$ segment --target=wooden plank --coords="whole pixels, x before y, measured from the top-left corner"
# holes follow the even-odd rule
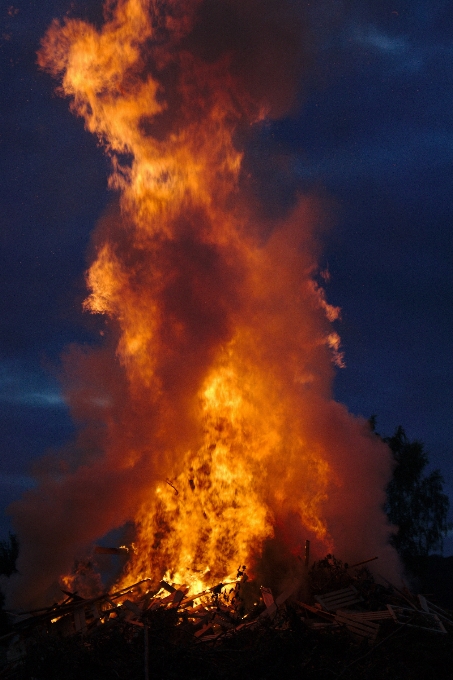
[[[135,616],[140,617],[142,612],[141,611],[139,607],[133,602],[127,599],[123,602],[122,607],[127,609],[132,612]]]
[[[447,632],[437,614],[391,605],[387,604],[387,607],[391,613],[396,623],[407,626],[444,634]]]
[[[428,613],[429,613],[429,609],[426,598],[423,596],[419,594],[418,597],[420,604],[423,610],[424,611]]]
[[[274,598],[272,593],[272,589],[261,586],[261,592],[263,600],[267,608],[274,604]]]
[[[173,600],[173,605],[180,605],[180,604],[184,598],[186,590],[178,590],[174,593]]]
[[[108,597],[106,597],[106,601],[115,609],[116,609],[118,605],[111,599]]]
[[[200,610],[200,612],[190,613],[188,615],[189,618],[201,619],[200,620],[207,618],[205,617],[211,612],[207,611],[201,612]]]
[[[343,608],[349,604],[360,603],[361,599],[353,596],[347,597],[343,596],[338,598],[332,598],[327,601],[323,599],[323,603],[328,605],[330,609],[335,608],[333,607],[339,608]],[[320,600],[323,598],[319,598]]]
[[[152,605],[158,600],[154,596],[148,593],[145,597],[142,604],[143,611],[145,611],[150,608],[152,607]]]
[[[352,592],[344,593],[332,595],[325,595],[317,596],[325,602],[347,601],[353,599],[362,599],[358,595]]]
[[[353,624],[347,623],[346,622],[345,626],[350,633],[355,637],[362,640],[367,639],[371,643],[375,643],[376,641],[379,630],[379,625],[376,631],[365,631],[355,628]]]
[[[259,618],[266,616],[273,618],[277,610],[278,606],[280,606],[292,595],[297,591],[300,585],[300,581],[294,581],[274,600],[272,592],[270,588],[261,587],[261,591],[264,602],[267,608],[261,613]]]
[[[201,604],[197,606],[192,608],[185,608],[185,611],[188,613],[189,617],[190,617],[198,613],[202,613],[204,615],[210,611],[210,609],[205,605],[207,604]]]
[[[368,639],[373,643],[376,639],[380,629],[380,625],[354,616],[353,614],[346,614],[341,611],[336,612],[335,620],[339,623],[345,625],[348,630],[353,634],[359,637]]]
[[[388,610],[382,611],[376,611],[362,612],[356,611],[340,610],[344,614],[354,616],[354,618],[365,620],[379,620],[392,619],[392,614]]]
[[[375,640],[379,631],[379,625],[375,624],[376,628],[370,629],[372,628],[362,626],[356,622],[352,621],[344,620],[339,620],[338,623],[343,624],[351,632],[363,638],[367,638],[373,641]]]
[[[225,635],[225,633],[223,631],[218,633],[207,635],[202,636],[201,641],[202,642],[207,642],[216,640],[221,637]]]
[[[237,626],[226,634],[227,635],[243,629],[246,628],[258,625],[258,620],[254,620],[244,623],[242,623]]]
[[[329,602],[331,603],[326,603],[319,599],[320,604],[322,605],[325,610],[330,611],[335,611],[338,609],[343,609],[351,606],[355,604],[359,604],[361,600],[353,599],[347,600],[336,600]]]
[[[212,591],[211,589],[207,589],[205,590],[200,592],[196,594],[192,595],[189,596],[182,601],[181,604],[182,607],[191,605],[190,604],[190,603],[195,601],[206,595],[210,595]],[[224,586],[228,585],[237,584],[237,580],[233,582],[229,582],[224,584]]]
[[[376,632],[379,628],[379,624],[374,623],[370,621],[363,621],[359,619],[352,617],[341,615],[336,615],[335,619],[338,623],[342,623],[347,624],[355,630],[360,631],[365,635]]]
[[[168,597],[160,598],[155,598],[154,602],[149,606],[149,610],[155,609],[161,607],[161,606],[169,603],[173,600],[174,594],[173,592],[172,594],[167,596]]]
[[[375,557],[364,560],[358,563],[356,563],[347,567],[348,569],[352,569],[363,565],[376,560],[378,559],[378,556],[375,556]]]
[[[418,595],[419,600],[423,610],[428,612],[434,614],[438,615],[441,619],[450,624],[453,625],[453,620],[446,611],[429,601],[422,595]]]
[[[386,578],[379,574],[380,578],[381,578],[394,590],[408,603],[410,607],[417,611],[416,607],[412,601],[398,588],[392,583],[386,579]],[[412,596],[413,597],[411,593],[408,594]]]
[[[271,589],[262,586],[261,591],[264,603],[265,603],[266,607],[265,611],[260,615],[261,617],[268,616],[273,619],[277,610],[277,606],[274,599]]]
[[[204,626],[194,633],[194,636],[198,638],[199,638],[204,635],[207,631],[207,630],[212,629],[212,624],[209,622],[210,623],[206,623]]]
[[[340,620],[349,620],[354,621],[363,626],[368,626],[372,627],[376,625],[371,621],[364,619],[363,620],[360,616],[356,616],[354,612],[346,612],[342,610],[338,610],[335,615],[336,620],[342,619]]]
[[[348,586],[347,588],[323,594],[319,596],[315,596],[316,601],[329,611],[334,611],[337,609],[361,602],[362,598],[356,589],[352,586]]]
[[[69,613],[58,619],[55,623],[51,624],[51,632],[56,631],[56,633],[64,637],[73,635],[75,631],[73,617],[70,613]]]
[[[277,606],[274,602],[261,613],[258,618],[263,618],[267,616],[268,616],[272,619],[274,617],[277,610]]]
[[[329,611],[336,611],[337,609],[349,607],[350,606],[362,602],[362,599],[357,597],[352,596],[348,598],[347,597],[337,598],[332,598],[328,600],[319,596],[314,597],[320,605],[325,609]]]
[[[84,633],[87,629],[84,607],[76,607],[73,612],[74,620],[74,625],[76,632],[80,632]]]
[[[282,604],[298,590],[300,586],[300,581],[295,579],[275,600],[276,605],[279,606]]]
[[[334,621],[335,615],[331,613],[317,607],[314,607],[305,603],[297,603],[301,606],[312,613],[313,613],[329,621]]]
[[[162,588],[166,590],[166,591],[170,593],[174,593],[176,590],[176,588],[170,584],[169,585],[166,581],[162,580],[159,585],[161,589]]]
[[[130,554],[128,548],[122,547],[116,548],[112,547],[108,547],[96,546],[94,550],[94,554],[102,554],[119,555],[126,556]]]
[[[213,620],[214,623],[221,626],[223,628],[230,629],[235,627],[235,623],[224,618],[216,614]]]
[[[326,597],[344,594],[349,593],[353,593],[354,595],[358,595],[358,591],[357,590],[354,586],[350,585],[345,588],[332,591],[323,594],[322,597]]]

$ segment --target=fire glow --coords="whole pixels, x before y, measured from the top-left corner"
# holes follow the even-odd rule
[[[319,247],[316,232],[323,212],[315,200],[302,197],[290,215],[272,221],[258,217],[242,167],[244,153],[238,145],[250,129],[285,114],[293,105],[303,62],[303,33],[292,3],[279,0],[165,0],[122,0],[106,2],[102,29],[75,18],[53,23],[42,42],[38,64],[61,80],[61,93],[70,98],[72,111],[83,118],[112,161],[110,184],[120,199],[101,220],[93,235],[93,259],[87,275],[88,294],[85,309],[106,316],[105,345],[90,350],[71,348],[64,359],[66,399],[81,427],[75,446],[41,465],[39,485],[14,506],[14,518],[23,546],[20,562],[22,599],[44,592],[69,569],[75,553],[128,520],[135,525],[134,547],[120,582],[125,586],[146,577],[206,587],[235,575],[239,563],[259,570],[265,546],[275,544],[282,553],[296,554],[307,537],[318,555],[335,550],[354,562],[379,551],[381,571],[392,572],[397,562],[387,543],[388,527],[381,507],[391,466],[386,448],[370,433],[364,420],[353,417],[331,398],[334,363],[342,364],[338,334],[331,328],[340,311],[327,303],[323,289],[317,284]]]

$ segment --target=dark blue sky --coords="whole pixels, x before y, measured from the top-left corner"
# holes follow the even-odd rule
[[[347,367],[337,373],[334,395],[354,413],[378,417],[378,432],[389,435],[401,423],[410,437],[424,440],[433,466],[442,469],[448,493],[453,500],[453,421],[452,417],[453,205],[453,4],[444,0],[416,0],[373,3],[362,0],[321,0],[301,4],[308,13],[311,35],[311,59],[302,90],[301,111],[296,117],[260,127],[247,147],[245,163],[255,176],[254,189],[266,212],[278,212],[289,206],[298,192],[317,192],[329,208],[331,225],[323,237],[325,244],[323,264],[329,267],[328,301],[342,308],[341,334]],[[29,463],[50,448],[56,448],[71,438],[72,426],[65,406],[60,397],[57,377],[60,352],[70,342],[96,342],[99,321],[81,312],[89,233],[113,197],[106,189],[108,165],[94,138],[83,130],[83,123],[68,111],[68,102],[54,95],[55,83],[36,66],[36,49],[52,18],[64,16],[69,10],[96,20],[100,15],[100,1],[72,2],[68,0],[0,0],[1,121],[0,132],[1,207],[0,254],[0,504],[2,509],[29,484]],[[0,523],[0,534],[5,534],[9,526],[6,517]],[[446,544],[446,554],[453,553],[452,538]]]

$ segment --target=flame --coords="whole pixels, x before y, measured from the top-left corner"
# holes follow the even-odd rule
[[[183,49],[174,54],[174,44],[190,31],[190,20],[199,2],[186,2],[186,27],[182,21],[176,26],[169,10],[178,11],[179,2],[168,2],[164,17],[157,4],[144,0],[120,0],[116,3],[106,3],[107,20],[101,33],[89,24],[81,21],[67,21],[63,26],[56,22],[47,34],[39,54],[39,64],[57,75],[63,73],[62,91],[73,98],[72,111],[85,118],[87,129],[98,137],[112,158],[114,170],[110,178],[110,185],[122,191],[122,209],[132,214],[136,229],[135,238],[145,241],[156,234],[171,236],[174,230],[171,218],[180,214],[185,203],[193,201],[204,208],[213,219],[211,224],[218,227],[217,239],[227,237],[228,222],[216,220],[217,205],[229,195],[237,180],[242,154],[233,147],[232,138],[237,122],[245,113],[248,101],[235,102],[235,86],[228,87],[228,58],[209,64]],[[165,112],[166,104],[160,100],[164,94],[162,86],[151,74],[143,75],[147,68],[143,55],[143,48],[148,41],[159,40],[163,31],[167,36],[167,52],[158,45],[152,51],[157,71],[175,67],[179,72],[178,93],[182,100],[180,109],[182,121],[163,141],[152,134],[153,125],[157,116]],[[95,309],[100,291],[94,290],[90,306]],[[121,162],[121,155],[128,155],[132,160],[130,165]]]
[[[28,549],[35,562],[51,536],[58,536],[63,557],[52,566],[60,570],[72,551],[130,519],[135,525],[134,545],[120,586],[146,578],[190,584],[199,589],[235,576],[238,565],[256,565],[265,544],[279,532],[291,550],[297,551],[306,537],[319,552],[352,544],[345,532],[366,544],[385,544],[388,530],[382,511],[383,489],[389,473],[389,458],[363,424],[330,398],[335,363],[342,365],[339,336],[331,327],[340,310],[327,303],[324,290],[316,283],[320,205],[303,198],[288,217],[262,226],[248,201],[242,171],[243,152],[238,145],[250,128],[290,107],[295,83],[285,84],[299,60],[287,61],[301,39],[288,5],[280,0],[251,1],[108,0],[101,29],[76,18],[51,24],[39,53],[39,65],[61,79],[61,93],[71,98],[71,108],[99,140],[112,162],[110,186],[118,191],[120,206],[101,220],[93,239],[95,257],[88,272],[86,309],[109,319],[110,338],[116,338],[115,359],[109,347],[70,355],[71,369],[67,398],[78,420],[104,425],[89,426],[80,448],[92,434],[103,454],[88,454],[58,482],[49,475],[43,483],[47,491],[17,507],[16,521],[26,529],[31,523],[29,507],[54,497],[52,509],[39,515],[53,517]],[[239,25],[238,37],[227,30],[229,25]],[[68,522],[76,538],[68,538]],[[26,555],[21,569],[27,574]]]

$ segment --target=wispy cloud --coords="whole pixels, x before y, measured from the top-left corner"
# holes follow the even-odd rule
[[[410,49],[410,45],[406,37],[402,35],[391,36],[381,31],[375,26],[367,26],[366,28],[360,27],[356,28],[354,37],[356,42],[373,48],[381,52],[393,55],[400,55],[403,53],[407,53]]]
[[[22,404],[27,406],[42,407],[47,407],[64,406],[65,404],[62,398],[58,393],[52,392],[41,392],[13,391],[7,390],[0,393],[0,401],[7,402],[13,404]]]
[[[388,66],[392,71],[401,72],[412,72],[417,71],[422,68],[426,60],[426,56],[419,46],[415,48],[408,36],[402,33],[398,34],[393,34],[387,33],[376,26],[368,24],[369,25],[355,25],[350,28],[349,41],[357,44],[373,52],[388,62]]]
[[[18,362],[7,361],[0,364],[0,402],[35,407],[47,408],[64,407],[65,403],[56,385],[43,372],[41,373],[32,370]]]

